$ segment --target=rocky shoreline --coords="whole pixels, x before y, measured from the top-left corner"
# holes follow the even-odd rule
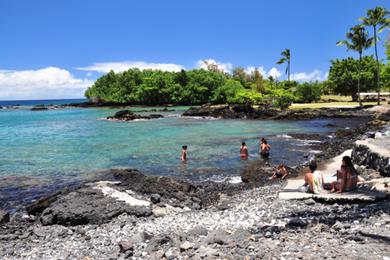
[[[73,191],[64,191],[38,201],[27,208],[27,214],[18,213],[10,217],[0,212],[0,259],[6,259],[163,259],[201,259],[205,258],[250,259],[301,259],[326,258],[383,259],[390,256],[388,245],[390,234],[390,200],[385,200],[370,204],[321,204],[311,199],[302,201],[281,201],[277,199],[278,193],[285,183],[268,181],[273,166],[253,163],[241,175],[243,182],[238,184],[205,182],[201,183],[191,183],[166,177],[146,176],[135,170],[126,169],[106,171],[104,180],[87,184]],[[365,111],[352,111],[334,112],[371,118],[369,122],[355,129],[339,130],[333,138],[315,135],[309,137],[322,142],[314,143],[312,148],[323,152],[316,157],[319,161],[327,159],[353,146],[356,140],[376,132],[388,124],[382,114],[379,119]],[[299,174],[300,168],[290,169],[293,177]],[[294,138],[307,138],[306,134]]]
[[[224,105],[214,106],[206,104],[200,107],[192,107],[183,113],[183,116],[210,117],[228,119],[261,119],[284,120],[307,120],[317,118],[337,118],[364,117],[369,118],[374,114],[370,111],[366,109],[370,106],[365,106],[361,108],[332,108],[310,109],[288,110],[278,110],[273,108],[261,107],[256,108],[249,104],[243,105]]]

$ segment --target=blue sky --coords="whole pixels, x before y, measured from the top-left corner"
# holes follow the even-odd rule
[[[33,0],[2,0],[0,4],[1,13],[0,18],[0,99],[73,98],[81,97],[85,89],[100,75],[111,68],[118,71],[134,66],[145,68],[156,68],[175,70],[182,68],[189,69],[199,67],[199,60],[212,59],[227,70],[236,66],[260,68],[264,74],[274,74],[283,79],[284,66],[275,64],[284,48],[291,48],[292,72],[295,79],[305,80],[324,79],[331,59],[355,54],[335,45],[336,41],[343,39],[347,30],[358,22],[358,18],[365,15],[367,9],[380,5],[389,8],[389,2],[377,0],[324,0],[312,1],[308,0],[236,1],[206,1],[202,0],[192,1],[174,0],[158,1],[147,0],[141,1],[109,0],[59,0],[53,1]],[[380,56],[384,58],[382,42],[379,47]],[[382,38],[388,33],[384,31]]]

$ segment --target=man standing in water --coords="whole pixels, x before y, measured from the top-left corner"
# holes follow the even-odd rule
[[[266,139],[264,138],[261,139],[260,148],[260,153],[262,157],[262,158],[267,159],[265,158],[269,158],[269,152],[271,148],[272,147],[268,144]]]
[[[247,159],[248,157],[248,149],[245,142],[242,142],[242,145],[240,149],[240,155],[241,159]]]
[[[187,145],[183,145],[182,148],[181,156],[181,160],[184,162],[186,162],[187,158]]]

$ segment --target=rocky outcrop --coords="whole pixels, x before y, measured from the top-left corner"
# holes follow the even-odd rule
[[[332,108],[312,109],[290,110],[281,111],[276,109],[265,107],[254,108],[249,103],[244,105],[232,105],[218,106],[204,105],[200,107],[192,107],[183,113],[183,116],[212,117],[218,118],[233,119],[241,118],[242,119],[264,119],[287,120],[307,120],[317,118],[336,118],[359,117],[370,117],[372,113],[365,110],[353,108]]]
[[[192,107],[183,113],[182,116],[210,117],[230,119],[256,119],[269,118],[277,115],[277,110],[271,109],[254,109],[249,103],[244,105],[230,105],[216,106],[204,105],[200,107]]]
[[[68,226],[91,224],[101,224],[110,221],[111,219],[124,213],[138,217],[146,217],[152,214],[150,207],[146,206],[131,205],[124,201],[118,200],[106,195],[100,190],[93,187],[85,187],[70,193],[60,198],[44,210],[40,218],[43,225],[47,225],[58,224]]]
[[[110,116],[106,118],[109,120],[128,121],[130,121],[140,119],[147,119],[147,120],[151,119],[162,118],[163,116],[159,114],[152,114],[148,116],[144,116],[136,114],[133,112],[129,110],[122,110],[115,113],[114,116]]]
[[[352,155],[352,159],[356,164],[365,166],[375,170],[379,172],[382,176],[389,177],[390,175],[390,151],[388,147],[390,147],[390,137],[384,137],[382,138],[372,139],[368,139],[360,141],[357,141],[353,148]]]
[[[181,208],[191,209],[201,209],[203,202],[205,193],[203,189],[186,182],[167,177],[147,176],[136,170],[130,169],[114,169],[100,174],[111,181],[104,181],[88,183],[73,191],[62,192],[40,200],[27,207],[28,213],[40,216],[41,224],[48,225],[59,224],[67,226],[90,224],[100,224],[108,222],[113,218],[124,213],[137,217],[147,217],[151,215],[156,208],[173,209],[170,211],[180,211]]]
[[[45,106],[41,105],[38,105],[33,107],[29,110],[34,111],[38,111],[49,110],[49,108]]]

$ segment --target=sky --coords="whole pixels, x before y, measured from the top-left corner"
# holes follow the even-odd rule
[[[343,39],[348,29],[359,22],[358,18],[366,15],[366,10],[380,5],[390,9],[390,2],[386,0],[249,0],[186,0],[144,0],[140,1],[122,0],[33,0],[0,0],[0,100],[45,99],[78,98],[83,97],[84,91],[100,76],[112,69],[117,72],[133,67],[159,69],[173,71],[200,68],[204,59],[216,63],[227,72],[238,66],[243,67],[248,71],[258,68],[264,76],[272,75],[281,80],[285,79],[285,65],[275,65],[282,51],[288,47],[291,51],[291,67],[292,79],[300,81],[325,80],[332,59],[357,55],[346,51],[345,47],[336,46],[337,41]],[[384,58],[383,40],[378,47],[380,58]],[[385,38],[389,31],[381,33],[381,38]],[[373,54],[373,47],[366,54]]]

